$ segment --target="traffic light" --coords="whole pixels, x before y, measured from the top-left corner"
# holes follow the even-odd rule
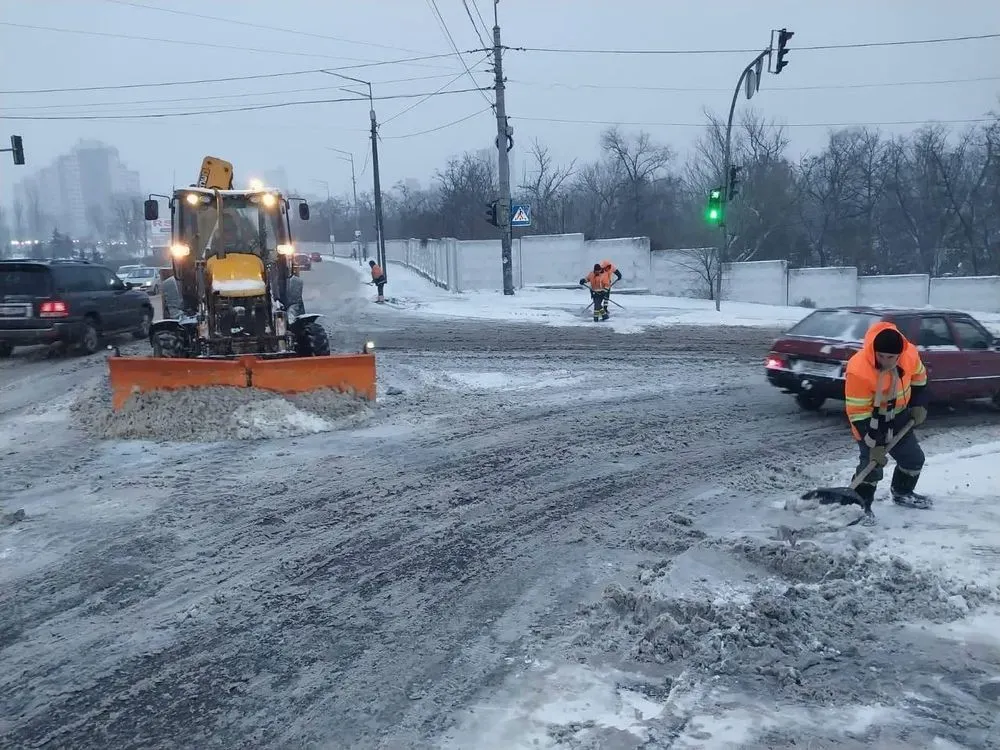
[[[726,194],[728,199],[731,199],[737,195],[738,195],[739,173],[743,168],[743,166],[731,165],[729,169],[729,182]]]
[[[723,201],[724,190],[721,186],[710,190],[706,214],[706,219],[708,223],[718,225],[722,223],[724,210]]]
[[[486,221],[494,226],[499,226],[497,217],[498,211],[498,200],[495,200],[490,203],[486,204]]]
[[[25,165],[25,160],[21,135],[11,135],[10,137],[13,155],[13,160],[15,165]]]
[[[778,31],[778,41],[777,54],[774,74],[779,74],[788,63],[784,58],[788,52],[787,45],[788,41],[793,37],[794,32],[790,32],[783,28]]]

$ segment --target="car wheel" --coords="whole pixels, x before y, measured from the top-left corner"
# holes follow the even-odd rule
[[[148,338],[152,321],[152,316],[151,312],[147,310],[143,310],[139,326],[133,331],[133,337],[138,340]]]
[[[14,349],[13,345],[8,342],[0,342],[0,358],[6,358],[10,357]]]
[[[93,317],[86,317],[83,323],[83,330],[81,335],[79,344],[82,352],[87,355],[95,354],[100,349],[100,332],[97,320]]]
[[[798,393],[795,397],[796,402],[803,410],[810,411],[818,411],[826,401],[825,397],[810,393]]]

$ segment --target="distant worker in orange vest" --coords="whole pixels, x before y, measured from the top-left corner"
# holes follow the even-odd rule
[[[602,270],[606,276],[608,284],[603,303],[605,314],[605,319],[607,318],[608,306],[612,286],[622,279],[622,274],[610,260],[605,259],[601,261]],[[611,280],[612,274],[615,278],[614,282]]]
[[[383,294],[384,287],[386,283],[385,275],[383,269],[374,260],[370,260],[369,264],[371,268],[372,283],[376,284],[377,290],[377,302],[381,303],[385,301]]]
[[[593,322],[606,321],[609,317],[607,309],[606,298],[610,284],[608,275],[604,272],[600,263],[595,263],[592,271],[585,277],[580,279],[579,285],[589,285],[591,293],[593,306]]]
[[[917,426],[927,419],[928,375],[917,350],[893,324],[884,321],[873,324],[865,335],[862,348],[848,360],[845,376],[846,411],[852,433],[859,447],[859,473],[873,459],[877,466],[856,489],[869,510],[887,462],[887,444],[912,419]],[[893,501],[902,506],[925,509],[932,505],[930,498],[914,492],[926,458],[912,429],[888,453],[896,462],[890,488]]]

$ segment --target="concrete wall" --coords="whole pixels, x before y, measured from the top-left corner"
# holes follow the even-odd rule
[[[725,264],[723,270],[723,292],[722,299],[732,301],[785,306],[788,300],[787,288],[788,278],[787,262],[782,260],[766,261]]]
[[[929,299],[929,288],[930,276],[923,274],[875,276],[858,277],[857,305],[918,307],[927,306]]]
[[[643,237],[590,240],[584,242],[583,253],[586,259],[585,270],[590,270],[594,263],[610,259],[623,274],[622,286],[646,286],[651,272],[652,264],[649,238]]]
[[[1000,312],[1000,276],[991,276],[987,277],[946,277],[930,279],[929,304],[934,307],[950,309],[975,310],[985,312]]]
[[[677,297],[710,298],[709,286],[704,267],[705,258],[710,257],[711,249],[691,249],[689,250],[659,250],[651,252],[650,270],[648,285],[654,293]]]
[[[788,274],[788,305],[798,305],[805,300],[810,300],[818,307],[854,306],[858,302],[858,278],[857,269],[852,267],[825,267],[819,268],[789,269]]]
[[[592,260],[586,250],[583,234],[571,234],[526,236],[519,239],[520,273],[515,279],[520,281],[521,286],[546,283],[572,283],[584,276],[600,258],[595,256]]]

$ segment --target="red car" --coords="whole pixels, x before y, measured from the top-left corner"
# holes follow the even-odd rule
[[[989,397],[1000,407],[1000,339],[991,333],[976,319],[965,313],[941,310],[847,307],[815,310],[775,341],[765,360],[765,369],[768,382],[786,393],[794,394],[798,404],[805,410],[818,410],[828,398],[843,400],[847,360],[861,348],[864,335],[871,325],[881,320],[892,322],[918,349],[928,371],[931,400],[935,402],[952,402]]]
[[[299,269],[307,271],[311,270],[311,261],[309,256],[304,253],[298,253],[294,255],[294,266]]]
[[[322,257],[319,252],[312,252],[310,255],[311,262],[322,262]]]

